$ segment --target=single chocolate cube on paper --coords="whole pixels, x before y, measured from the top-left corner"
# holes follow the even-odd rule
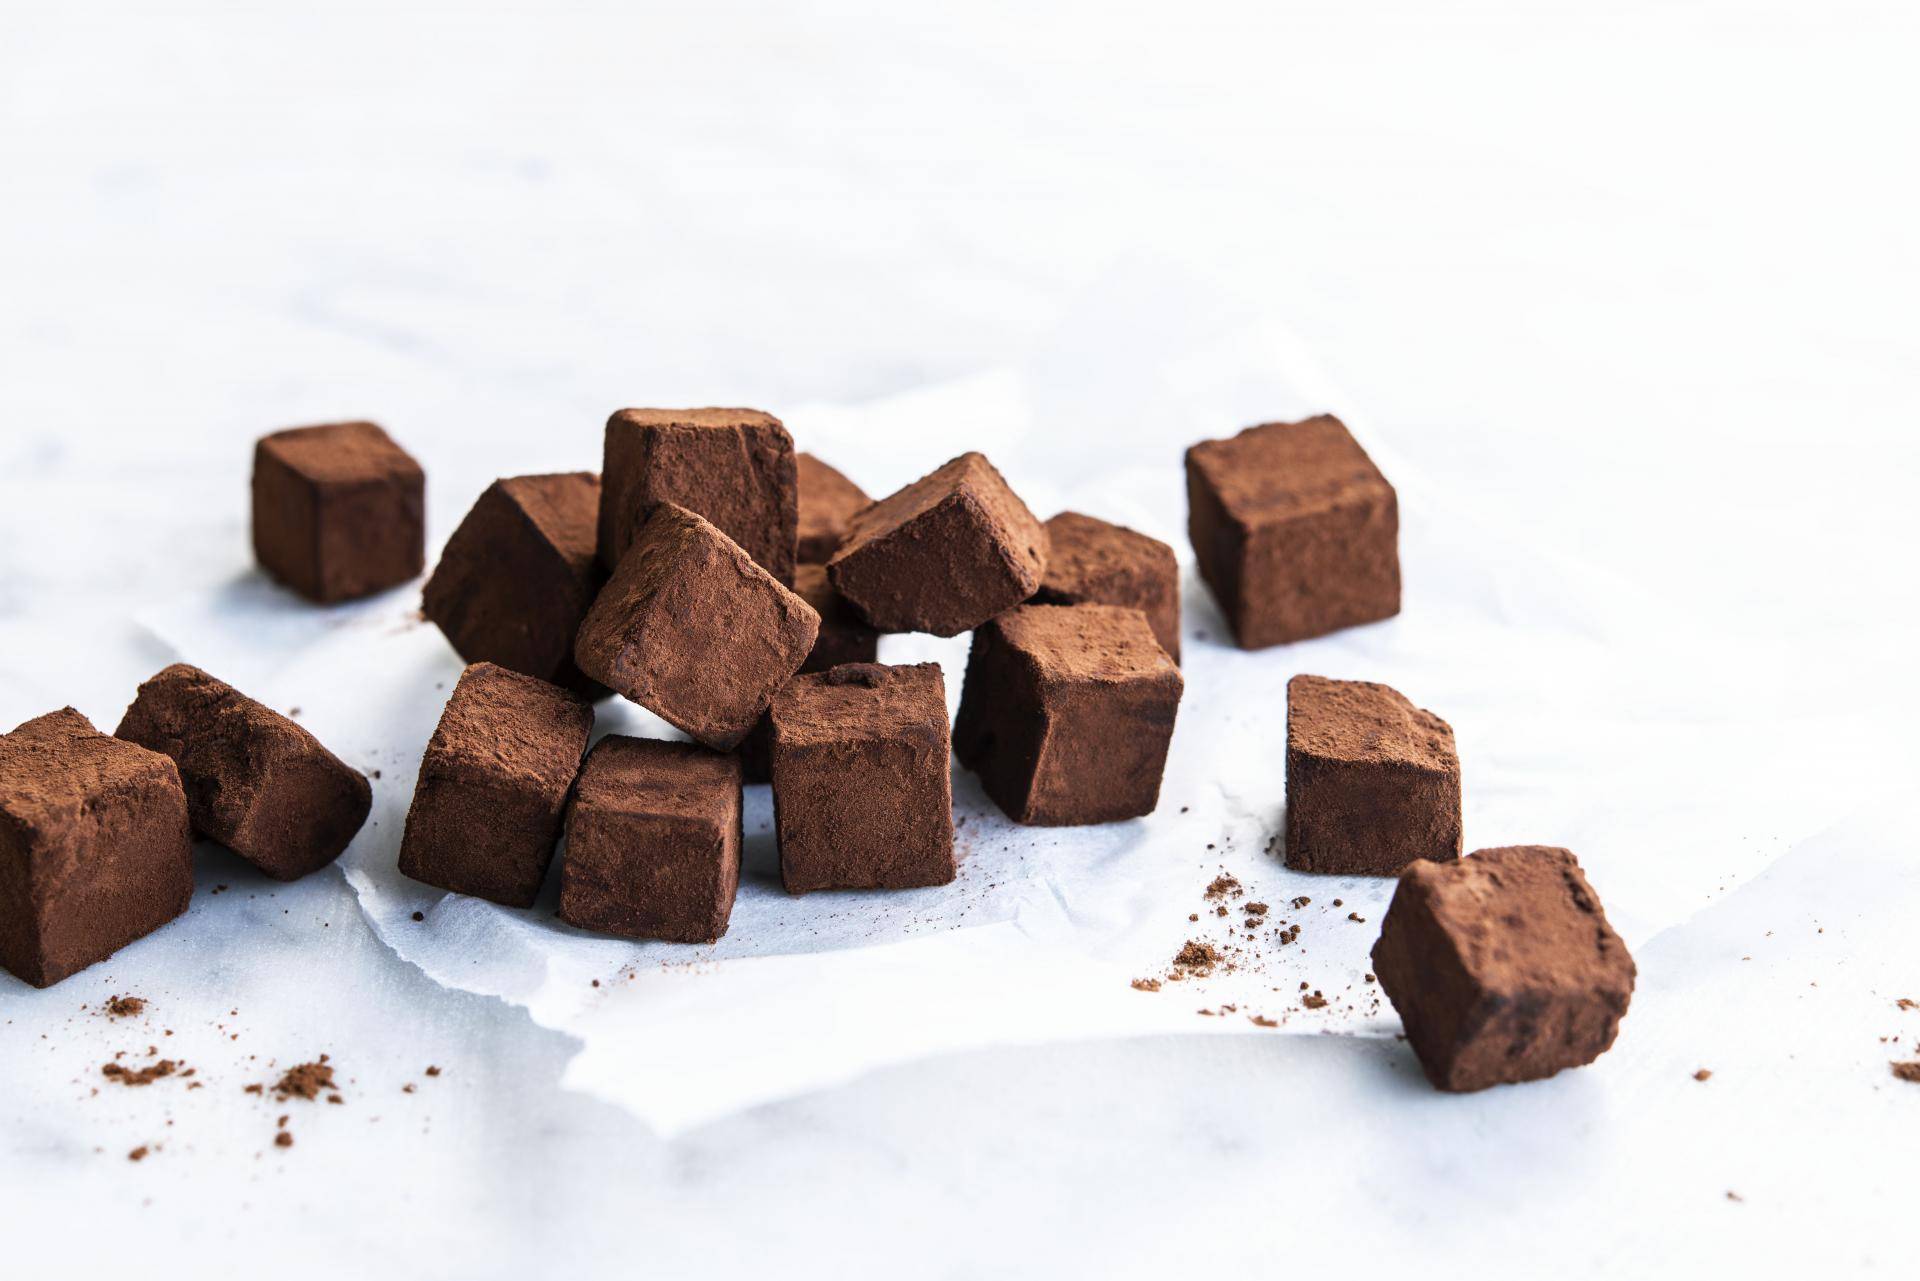
[[[670,502],[656,507],[588,614],[576,640],[575,657],[582,672],[654,712],[707,746],[726,751],[740,742],[811,651],[820,625],[819,615],[707,520]]]
[[[333,754],[302,726],[198,668],[174,663],[141,685],[114,735],[172,759],[178,768],[195,832],[221,843],[274,879],[293,881],[331,862],[346,848],[366,820],[372,802],[368,778]]]
[[[1028,599],[1040,586],[1047,557],[1047,532],[983,455],[970,451],[854,516],[843,544],[827,564],[832,585],[877,629],[888,632],[925,632],[940,636],[955,636]]]
[[[459,655],[469,663],[486,661],[596,697],[606,692],[579,672],[572,657],[574,638],[604,579],[595,554],[600,485],[594,472],[505,477],[486,489],[451,537],[423,593],[424,614],[441,628]]]
[[[1386,685],[1299,674],[1289,681],[1286,768],[1286,865],[1307,872],[1392,876],[1416,860],[1450,861],[1459,857],[1462,841],[1461,773],[1450,726],[1438,716],[1417,707]]]
[[[1007,612],[974,632],[953,739],[958,760],[978,775],[987,794],[1015,822],[1036,825],[1074,825],[1112,822],[1147,815],[1155,809],[1183,684],[1182,674],[1155,638],[1144,614],[1135,609],[1103,605],[1052,606],[1030,605]]]
[[[783,690],[773,704],[772,778],[783,884],[791,894],[826,889],[899,889],[946,884],[955,878],[950,771],[950,734],[943,677],[937,663],[902,666],[856,663],[798,677]]]
[[[813,647],[797,674],[825,671],[845,663],[875,662],[879,635],[851,610],[831,587],[822,565],[804,562],[797,567],[794,591],[820,615],[820,628]],[[746,783],[770,782],[771,754],[771,713],[763,714],[738,748]]]
[[[99,961],[185,912],[193,889],[192,852],[187,801],[174,763],[165,756],[98,732],[78,711],[68,708],[26,722],[0,738],[0,965],[34,987],[47,987]]]
[[[1142,610],[1162,647],[1177,664],[1180,657],[1180,577],[1174,553],[1167,544],[1123,526],[1071,511],[1061,513],[1046,522],[1050,548],[1043,581],[1032,601],[1039,604],[1108,604]]]
[[[456,685],[424,754],[400,849],[399,871],[413,880],[509,906],[526,907],[535,901],[560,836],[566,803],[591,732],[594,711],[586,700],[553,684],[482,662],[468,667]]]
[[[798,504],[798,563],[824,565],[843,542],[852,518],[873,501],[864,491],[836,469],[814,456],[803,452],[797,456]]]
[[[252,480],[252,537],[257,560],[268,573],[298,593],[318,602],[329,603],[367,596],[415,578],[424,568],[424,474],[418,463],[371,422],[350,422],[284,430],[262,437],[256,444]]]
[[[1400,879],[1372,954],[1373,971],[1404,1023],[1408,1040],[1430,1081],[1441,1090],[1468,1091],[1551,1076],[1562,1069],[1589,1064],[1612,1045],[1631,998],[1637,969],[1572,853],[1560,847],[1524,846],[1480,850],[1454,863],[1413,863]]]
[[[1302,640],[1393,616],[1400,611],[1397,496],[1339,418],[1325,415],[1293,423],[1274,423],[1248,428],[1232,438],[1200,442],[1186,452],[1190,536],[1202,578],[1209,584],[1241,647],[1251,649]]]
[[[597,556],[604,570],[614,571],[658,504],[672,502],[707,519],[785,586],[793,584],[798,512],[796,463],[791,437],[777,417],[752,409],[703,408],[683,410],[627,409],[616,412],[606,424]]]
[[[694,943],[715,941],[725,934],[738,886],[742,840],[741,776],[738,758],[689,743],[608,736],[587,755],[568,814],[558,910],[561,919],[579,927],[627,937]]]

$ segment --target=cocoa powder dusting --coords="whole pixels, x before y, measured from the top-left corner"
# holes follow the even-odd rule
[[[146,1007],[146,1001],[138,996],[120,995],[111,998],[103,1007],[103,1011],[108,1017],[115,1018],[131,1017],[141,1015]]]
[[[287,1070],[272,1088],[275,1097],[283,1101],[293,1097],[313,1101],[324,1092],[334,1089],[334,1069],[327,1063],[327,1056],[323,1055],[318,1061],[301,1064]]]
[[[1131,981],[1131,987],[1136,990],[1148,992],[1155,992],[1161,989],[1161,981],[1154,978],[1136,978]]]
[[[1907,1082],[1920,1084],[1920,1060],[1902,1062],[1898,1061],[1889,1063],[1892,1073],[1897,1079]]]
[[[101,1069],[102,1075],[121,1084],[134,1087],[149,1085],[158,1080],[175,1074],[179,1066],[174,1060],[162,1059],[154,1063],[138,1069],[128,1069],[115,1062],[104,1063]]]

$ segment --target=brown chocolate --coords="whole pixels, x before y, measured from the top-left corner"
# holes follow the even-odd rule
[[[511,906],[529,907],[537,897],[561,832],[565,805],[592,730],[593,710],[586,700],[553,684],[482,662],[467,667],[449,699],[423,758],[399,854],[400,873],[427,884]]]
[[[1028,606],[1007,612],[974,632],[954,735],[955,752],[962,764],[977,773],[987,794],[1015,822],[1038,825],[1070,825],[1112,822],[1150,814],[1155,808],[1184,680],[1138,610],[1108,605]]]
[[[373,422],[351,422],[283,430],[263,437],[256,444],[252,481],[252,535],[257,560],[268,573],[300,594],[322,603],[354,599],[390,588],[417,576],[424,567],[424,473],[418,464]]]
[[[1229,439],[1200,442],[1188,450],[1189,531],[1201,575],[1210,586],[1240,645],[1250,649],[1301,640],[1396,615],[1400,608],[1397,497],[1392,488],[1338,418],[1324,415],[1293,423],[1272,423],[1249,428]]]
[[[844,541],[851,519],[873,501],[864,491],[836,469],[810,454],[802,452],[797,457],[798,507],[798,563],[824,564]]]
[[[331,863],[348,845],[368,817],[372,794],[367,778],[334,755],[302,726],[196,667],[174,663],[143,684],[115,732],[116,737],[168,756],[178,767],[194,832],[223,844],[273,878],[291,881]]]
[[[814,609],[773,577],[711,523],[673,503],[661,503],[655,509],[589,613],[576,640],[576,661],[583,672],[666,719],[700,742],[722,751],[737,745],[811,651],[821,622]]]
[[[1299,674],[1289,681],[1286,770],[1286,864],[1298,871],[1354,875],[1397,875],[1413,860],[1457,860],[1462,840],[1461,774],[1452,732],[1446,722],[1384,685]]]
[[[165,756],[100,733],[78,712],[69,708],[28,721],[0,738],[0,965],[35,987],[47,987],[103,959],[186,911],[193,887],[192,852],[187,803],[175,764]]]
[[[777,418],[757,410],[708,408],[683,410],[627,409],[613,414],[606,426],[597,554],[603,569],[614,570],[657,505],[669,501],[707,518],[785,586],[793,582],[798,515],[796,462],[791,437]]]
[[[890,632],[926,632],[941,636],[955,636],[1028,599],[1040,585],[1047,556],[1047,532],[982,454],[968,452],[854,516],[843,544],[828,563],[829,576],[836,589],[878,630]]]
[[[1163,648],[1177,664],[1180,657],[1180,575],[1174,553],[1167,544],[1128,528],[1075,512],[1062,512],[1046,522],[1050,546],[1044,579],[1033,600],[1040,604],[1106,604],[1141,609]]]
[[[423,594],[424,614],[439,626],[466,662],[489,662],[596,697],[607,692],[578,671],[572,656],[574,638],[605,578],[595,556],[600,487],[596,474],[579,472],[500,479],[483,492],[448,542]]]
[[[567,821],[558,910],[560,918],[579,927],[626,937],[712,943],[725,934],[738,885],[742,839],[741,779],[738,758],[691,744],[610,735],[595,746],[581,772]]]
[[[804,562],[797,567],[794,591],[818,613],[821,621],[817,638],[798,674],[824,671],[845,663],[875,662],[880,636],[852,611],[831,587],[822,565]],[[763,714],[738,748],[746,783],[763,783],[771,781],[771,714]]]
[[[1467,1091],[1550,1076],[1565,1068],[1588,1064],[1611,1046],[1630,1001],[1637,969],[1572,854],[1561,847],[1523,846],[1480,850],[1464,859],[1444,864],[1416,862],[1402,875],[1372,954],[1373,971],[1405,1024],[1407,1038],[1431,1083],[1446,1091]]]
[[[773,788],[783,883],[791,894],[827,889],[897,889],[946,884],[955,878],[950,773],[950,734],[941,669],[933,663],[894,667],[857,662],[796,678],[777,696],[771,711]]]

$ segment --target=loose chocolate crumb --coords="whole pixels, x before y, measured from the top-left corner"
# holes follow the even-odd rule
[[[1311,900],[1309,896],[1299,896],[1291,900],[1291,906],[1296,910],[1302,909],[1310,904]]]
[[[1191,922],[1196,922],[1200,919],[1197,913],[1190,913],[1188,920]]]
[[[425,918],[424,913],[420,911],[414,911],[411,918],[415,922],[422,922]]]
[[[1136,990],[1148,992],[1158,992],[1161,987],[1161,981],[1154,978],[1136,978],[1131,981],[1131,987]]]
[[[282,1130],[274,1135],[274,1144],[281,1148],[290,1148],[295,1141],[290,1131]]]
[[[128,1160],[134,1162],[138,1162],[144,1159],[148,1155],[150,1150],[147,1145],[141,1145],[132,1149],[128,1154]]]
[[[1356,912],[1350,912],[1347,919],[1353,922],[1360,923],[1365,923],[1365,918],[1361,916]]]
[[[1189,940],[1174,957],[1172,978],[1181,979],[1192,976],[1208,976],[1224,961],[1219,952],[1209,943],[1199,940]]]
[[[1909,1010],[1920,1008],[1920,1004],[1908,998],[1898,998],[1895,1002],[1897,1008],[1904,1010]]]
[[[1269,910],[1268,905],[1263,902],[1255,901],[1246,903],[1243,909],[1248,916],[1264,916]]]
[[[102,1075],[121,1084],[129,1086],[146,1086],[162,1078],[174,1075],[179,1065],[171,1059],[161,1059],[155,1063],[142,1068],[130,1070],[115,1062],[108,1062],[101,1067]]]
[[[334,1070],[323,1055],[319,1061],[301,1064],[287,1070],[272,1088],[276,1098],[283,1101],[292,1097],[312,1101],[324,1092],[334,1088]]]
[[[146,1007],[146,1001],[138,996],[120,995],[111,998],[103,1007],[103,1013],[112,1018],[134,1017],[142,1014]]]
[[[438,1066],[430,1065],[425,1070],[425,1075],[429,1077],[437,1077],[441,1074],[441,1070]]]
[[[1318,1009],[1323,1008],[1329,1003],[1320,991],[1316,990],[1301,997],[1303,1006],[1309,1009]]]
[[[1890,1062],[1891,1073],[1898,1079],[1907,1082],[1920,1084],[1920,1060],[1899,1062]]]
[[[1277,1021],[1267,1016],[1255,1014],[1249,1016],[1250,1020],[1254,1025],[1269,1028],[1280,1026]]]
[[[1725,1195],[1728,1201],[1738,1203],[1744,1201],[1744,1197],[1732,1190],[1728,1190]]]
[[[1204,895],[1207,900],[1217,902],[1230,896],[1237,897],[1243,892],[1240,882],[1229,874],[1221,873],[1206,888]]]
[[[1704,1082],[1710,1079],[1713,1074],[1709,1069],[1702,1068],[1693,1073],[1693,1079],[1699,1082]]]

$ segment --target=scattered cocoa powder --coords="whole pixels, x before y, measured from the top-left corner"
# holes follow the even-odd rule
[[[1693,1079],[1699,1082],[1704,1082],[1710,1079],[1713,1074],[1711,1070],[1703,1068],[1696,1071],[1693,1075]]]
[[[1208,901],[1217,902],[1230,896],[1237,897],[1243,892],[1240,882],[1230,875],[1223,873],[1218,876],[1206,887],[1205,897]]]
[[[429,1077],[437,1077],[441,1074],[441,1070],[438,1066],[430,1065],[425,1070],[425,1075]]]
[[[1898,1079],[1907,1082],[1920,1084],[1920,1060],[1899,1062],[1890,1062],[1891,1073]]]
[[[291,1098],[314,1100],[324,1092],[335,1088],[333,1067],[329,1065],[325,1054],[317,1061],[301,1064],[287,1070],[272,1088],[276,1098],[282,1101]]]
[[[1307,1009],[1318,1009],[1323,1008],[1329,1003],[1320,991],[1316,990],[1300,998]]]
[[[112,1018],[134,1017],[142,1014],[146,1007],[146,1001],[138,996],[120,995],[111,998],[102,1008],[105,1015]]]
[[[1245,904],[1243,909],[1248,916],[1263,916],[1270,910],[1265,902],[1253,901]]]
[[[1222,962],[1223,958],[1211,944],[1201,940],[1189,940],[1173,958],[1174,978],[1210,975]]]
[[[1279,1026],[1277,1021],[1267,1016],[1255,1014],[1249,1016],[1250,1020],[1254,1025],[1266,1028],[1271,1028]]]
[[[1136,978],[1131,981],[1131,987],[1136,990],[1147,992],[1158,992],[1161,987],[1161,981],[1154,978]]]
[[[1920,1004],[1908,998],[1898,998],[1895,1002],[1897,1008],[1904,1010],[1909,1010],[1920,1008]]]
[[[274,1142],[276,1146],[284,1149],[293,1146],[294,1139],[290,1131],[282,1130],[274,1136]]]
[[[128,1069],[115,1062],[109,1062],[102,1065],[102,1075],[121,1084],[135,1087],[149,1085],[160,1079],[174,1075],[180,1065],[170,1059],[161,1059],[154,1063],[138,1069]]]
[[[147,1145],[141,1145],[132,1149],[128,1154],[128,1160],[134,1162],[138,1162],[144,1159],[148,1155],[150,1150]]]
[[[1310,904],[1311,900],[1309,896],[1298,896],[1291,900],[1292,907],[1296,910],[1302,909]]]

